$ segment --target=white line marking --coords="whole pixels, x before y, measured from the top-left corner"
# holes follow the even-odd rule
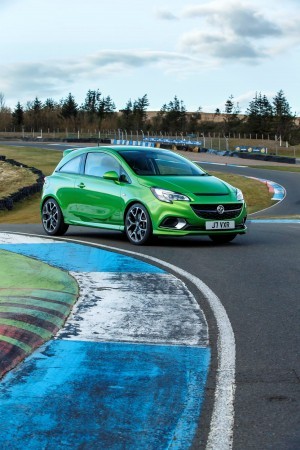
[[[211,162],[205,161],[198,161],[194,160],[193,162],[199,164],[206,164],[215,165],[224,166],[240,168],[247,168],[250,166],[242,165],[241,165],[226,163]]]
[[[21,233],[16,234],[8,232],[0,232],[0,244],[26,244],[26,242],[24,242],[24,237],[22,237]],[[45,239],[37,236],[38,235],[34,235],[28,242],[28,244],[41,244],[45,243]],[[52,239],[50,239],[54,242],[56,241]]]
[[[118,252],[139,257],[151,261],[169,269],[193,283],[205,297],[215,317],[219,333],[217,341],[218,355],[218,367],[216,381],[215,397],[209,434],[207,444],[207,450],[226,450],[232,448],[233,435],[234,415],[235,377],[235,357],[236,353],[234,333],[225,309],[220,300],[208,286],[198,278],[182,269],[171,264],[154,257],[132,251],[91,242],[59,237],[54,239],[70,242],[83,244]],[[17,233],[15,234],[30,236],[37,236],[45,239],[49,239],[47,236],[24,233]]]

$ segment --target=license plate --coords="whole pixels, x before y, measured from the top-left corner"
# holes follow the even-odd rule
[[[223,230],[234,229],[235,227],[235,221],[209,221],[207,222],[206,223],[206,230]]]

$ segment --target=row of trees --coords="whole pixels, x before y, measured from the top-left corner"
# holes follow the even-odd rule
[[[286,140],[291,140],[292,135],[296,135],[299,131],[296,126],[295,121],[295,114],[293,114],[290,106],[282,90],[280,90],[270,102],[266,95],[260,93],[256,93],[254,98],[250,103],[247,109],[244,117],[240,117],[239,105],[234,103],[232,95],[227,101],[225,105],[225,111],[226,115],[224,119],[226,127],[226,131],[241,132],[241,131],[252,132],[259,134],[273,134],[281,137]]]
[[[9,130],[21,131],[40,130],[52,130],[68,128],[75,131],[84,129],[97,130],[113,129],[134,130],[141,130],[155,132],[163,131],[169,133],[192,133],[196,134],[216,132],[226,135],[230,133],[247,133],[280,135],[284,140],[297,140],[300,134],[299,126],[295,125],[295,117],[282,89],[277,93],[271,101],[261,93],[257,93],[247,108],[246,114],[241,115],[239,106],[231,95],[225,103],[223,112],[218,108],[209,120],[205,119],[200,106],[196,112],[187,112],[184,102],[176,97],[168,103],[163,105],[159,111],[149,117],[148,111],[149,103],[147,94],[133,101],[129,100],[123,109],[117,112],[115,104],[110,96],[105,96],[98,90],[88,90],[83,104],[79,105],[71,93],[57,102],[50,97],[43,102],[37,96],[33,101],[29,101],[23,106],[19,101],[13,110],[5,106],[5,100],[4,95],[0,93],[0,131]]]

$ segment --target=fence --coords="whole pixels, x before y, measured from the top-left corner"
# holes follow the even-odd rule
[[[189,145],[200,146],[209,149],[214,149],[220,151],[234,151],[237,146],[248,146],[263,147],[267,149],[269,154],[281,155],[295,157],[300,157],[300,145],[294,146],[290,146],[288,142],[283,142],[280,136],[260,135],[251,133],[247,134],[237,133],[239,134],[230,133],[226,136],[221,133],[201,133],[193,134],[177,132],[172,134],[162,131],[124,130],[120,129],[102,130],[86,130],[82,129],[78,130],[61,129],[51,130],[50,129],[37,131],[32,129],[28,131],[24,129],[20,132],[10,131],[0,131],[0,140],[12,139],[55,141],[72,139],[73,141],[78,140],[82,141],[92,139],[100,141],[104,139],[127,141],[158,140],[162,140],[177,143],[181,141],[183,145],[189,141]]]

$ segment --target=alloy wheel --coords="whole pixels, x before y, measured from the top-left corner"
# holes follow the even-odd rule
[[[145,208],[141,205],[136,204],[131,207],[128,211],[126,216],[125,227],[126,233],[129,240],[133,243],[137,245],[145,243],[148,239],[151,233],[151,223],[149,215]]]
[[[57,202],[53,199],[49,198],[44,204],[42,210],[42,223],[45,230],[47,234],[52,235],[60,235],[64,234],[70,226],[64,223],[64,219],[60,208]]]
[[[43,209],[43,217],[42,217],[44,229],[48,232],[54,232],[57,227],[59,219],[58,215],[59,215],[57,204],[50,200],[44,204]]]

